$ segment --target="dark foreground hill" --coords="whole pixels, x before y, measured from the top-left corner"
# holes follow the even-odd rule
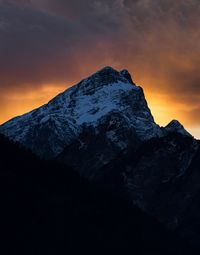
[[[165,228],[152,218],[143,213],[138,208],[131,208],[123,201],[121,201],[104,190],[81,178],[73,170],[52,161],[47,161],[41,160],[28,151],[26,151],[4,137],[0,135],[0,185],[2,201],[1,206],[3,225],[2,227],[3,235],[2,243],[5,245],[7,250],[3,254],[78,254],[87,252],[93,254],[114,254],[118,252],[122,254],[191,254],[195,254],[186,243],[179,239],[173,234],[165,230]]]

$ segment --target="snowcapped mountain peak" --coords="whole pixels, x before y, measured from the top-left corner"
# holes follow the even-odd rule
[[[127,72],[129,71],[124,70],[121,72],[119,72],[111,67],[108,66],[101,69],[92,75],[87,78],[83,79],[81,82],[77,84],[77,89],[81,90],[82,91],[91,93],[97,90],[102,87],[107,85],[121,83],[135,85],[132,80],[131,75]]]
[[[118,80],[126,82],[131,82],[126,78],[131,75],[129,73],[127,70],[118,71],[115,69],[109,66],[105,66],[107,67],[104,67],[95,73],[91,76],[89,77],[92,78],[102,79],[105,81],[103,82],[110,81],[110,79],[114,79],[115,81]]]
[[[92,75],[93,76],[95,76],[97,74],[101,75],[106,73],[108,75],[118,75],[118,71],[112,67],[110,66],[106,66],[102,68]]]
[[[173,132],[179,133],[185,136],[189,136],[192,137],[192,136],[189,132],[185,130],[184,126],[177,120],[173,120],[164,128],[167,132],[168,133],[175,133]]]
[[[155,122],[146,102],[142,88],[133,83],[131,76],[127,70],[119,72],[111,67],[105,67],[52,99],[49,103],[19,117],[15,118],[0,126],[0,132],[27,147],[43,157],[52,158],[61,153],[63,149],[77,139],[85,129],[93,127],[96,133],[104,132],[102,135],[106,136],[107,141],[120,148],[128,146],[130,138],[127,134],[134,134],[136,140],[145,140],[162,135],[162,130]]]

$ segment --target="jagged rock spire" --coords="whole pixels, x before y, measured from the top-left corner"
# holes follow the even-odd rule
[[[128,70],[124,69],[125,70],[120,71],[120,74],[124,76],[131,84],[135,85],[135,83],[134,83],[130,74]]]
[[[177,120],[173,120],[163,129],[169,133],[175,133],[173,132],[179,133],[183,135],[192,137],[192,136],[189,132],[185,130],[184,126]]]

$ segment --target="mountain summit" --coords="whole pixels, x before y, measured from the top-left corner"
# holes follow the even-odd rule
[[[104,125],[103,135],[106,135],[105,139],[119,149],[123,149],[127,146],[131,139],[126,135],[130,133],[134,141],[142,140],[147,140],[154,137],[158,137],[162,135],[162,130],[155,122],[146,102],[142,88],[136,85],[132,80],[131,76],[127,70],[118,71],[110,67],[105,67],[52,99],[49,103],[33,111],[11,120],[0,127],[0,132],[4,134],[43,157],[48,158],[53,158],[63,151],[63,149],[77,139],[83,131],[90,127],[94,128],[97,134]]]

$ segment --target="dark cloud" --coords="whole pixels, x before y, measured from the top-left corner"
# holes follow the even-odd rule
[[[0,10],[0,15],[1,19],[0,24],[0,84],[3,86],[12,86],[28,84],[34,84],[51,81],[56,81],[58,78],[62,80],[65,75],[65,71],[68,70],[68,74],[73,73],[74,63],[69,61],[73,59],[77,47],[78,49],[79,36],[84,36],[81,30],[77,29],[76,24],[71,24],[62,18],[51,14],[30,9],[29,7],[21,7],[10,5],[4,5]],[[68,66],[64,66],[65,59],[69,59]]]
[[[68,8],[64,1],[56,2],[52,1],[28,1],[23,4],[18,2],[12,1],[6,4],[7,1],[2,1],[0,11],[0,71],[0,80],[1,88],[16,87],[33,86],[41,85],[41,83],[55,82],[59,82],[65,79],[69,81],[81,77],[81,70],[88,70],[82,66],[88,63],[89,67],[95,61],[99,67],[109,59],[109,55],[113,48],[112,44],[115,37],[115,31],[111,33],[107,26],[115,23],[109,17],[107,21],[102,17],[107,15],[99,10],[104,7],[92,5],[90,9],[80,8],[86,5],[78,5],[78,2],[68,2]],[[81,18],[79,14],[79,19],[60,15],[50,12],[51,8],[58,11],[58,7],[63,3],[66,16],[67,10],[70,10],[70,15],[74,16],[72,9],[78,6],[81,13],[81,9],[85,15]],[[90,14],[89,10],[94,10],[98,8],[99,14],[95,13]],[[48,11],[42,8],[46,6]]]

